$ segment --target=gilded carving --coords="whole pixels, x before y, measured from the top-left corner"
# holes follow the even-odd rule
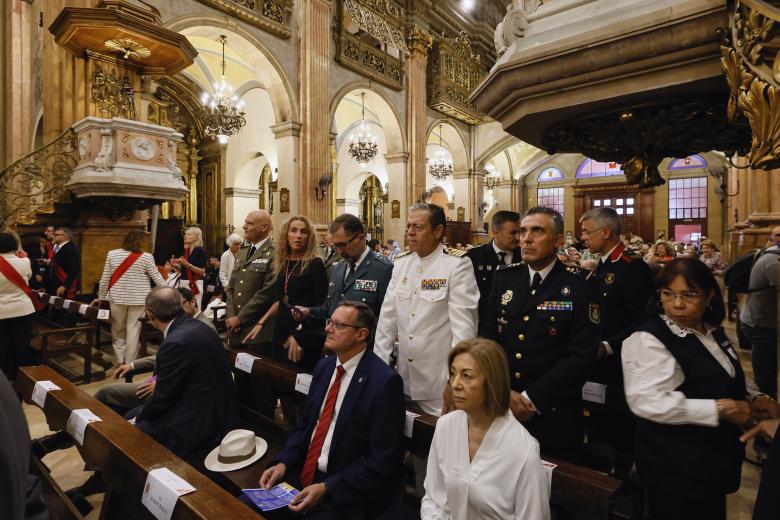
[[[345,67],[371,78],[384,85],[400,91],[403,87],[403,75],[401,61],[380,49],[374,47],[341,29],[338,17],[334,23],[334,40],[336,44],[336,61]]]
[[[288,213],[290,210],[290,194],[288,188],[280,188],[280,213]]]
[[[478,124],[484,119],[484,115],[469,101],[469,96],[481,81],[480,64],[480,57],[474,53],[467,34],[463,32],[453,38],[436,37],[428,62],[428,68],[427,81],[429,106],[452,117],[470,124]]]
[[[197,0],[202,3],[255,26],[270,33],[283,38],[289,38],[293,35],[290,26],[290,19],[293,0]]]
[[[130,119],[137,119],[133,87],[127,74],[120,78],[115,70],[106,73],[99,66],[95,66],[91,80],[91,92],[92,98],[96,103],[99,111],[106,119],[120,116]]]
[[[465,220],[465,208],[463,207],[458,207],[457,210],[457,221],[460,222],[464,222]]]
[[[391,205],[391,218],[400,218],[400,201],[398,200],[392,200]]]
[[[422,60],[426,60],[433,43],[433,36],[415,24],[411,26],[407,32],[407,42],[410,53],[412,57]]]

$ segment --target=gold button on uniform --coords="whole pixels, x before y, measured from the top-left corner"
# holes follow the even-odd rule
[[[416,313],[412,312],[411,315],[413,317],[417,316],[416,315]]]
[[[522,321],[528,321],[530,319],[528,315],[524,315],[522,319],[524,320]]]
[[[606,292],[602,294],[604,295],[602,296],[605,296],[606,298],[607,294]]]
[[[246,271],[245,267],[243,270],[242,268],[242,272],[246,272]]]
[[[242,293],[238,292],[240,293],[237,293],[237,296],[240,296],[238,297],[242,296]]]
[[[518,352],[519,353],[515,353],[515,359],[519,360],[522,359],[522,354]]]
[[[522,376],[520,372],[515,372],[514,375],[515,379],[521,379]]]
[[[408,360],[408,362],[413,362],[413,358],[411,357],[409,357]]]
[[[409,340],[413,340],[413,335],[409,335]]]
[[[550,319],[551,322],[555,322],[556,320],[555,316],[551,316]]]
[[[519,333],[518,338],[520,341],[524,341],[525,339],[525,338],[524,334],[520,334]]]
[[[240,280],[240,282],[238,283],[243,284],[244,282],[244,280]]]

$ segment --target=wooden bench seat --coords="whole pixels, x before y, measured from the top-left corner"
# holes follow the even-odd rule
[[[137,511],[122,511],[134,518],[152,518],[150,514],[140,503],[143,488],[149,471],[161,467],[166,467],[195,487],[196,491],[180,497],[173,512],[173,518],[178,520],[231,519],[263,518],[233,496],[117,414],[71,383],[50,368],[42,366],[20,368],[16,384],[25,401],[30,402],[33,389],[37,381],[50,380],[62,389],[48,393],[43,410],[50,428],[56,431],[64,430],[72,409],[88,408],[103,421],[90,424],[85,432],[84,443],[79,449],[86,463],[101,469],[107,488],[100,518],[118,518],[120,505],[127,507],[129,500],[119,500],[122,495],[132,499],[130,503]]]
[[[613,499],[622,485],[621,481],[599,472],[542,454],[542,459],[558,465],[553,472],[551,498],[551,503],[563,509],[575,520],[608,520],[612,518]],[[260,358],[253,363],[251,377],[271,384],[273,388],[286,393],[294,392],[299,400],[305,401],[305,396],[294,390],[298,372],[294,366],[265,358]],[[414,420],[411,439],[406,439],[408,449],[413,453],[420,456],[427,456],[434,433],[437,417],[425,413],[410,406],[406,410],[419,415]],[[243,410],[244,417],[252,423],[252,427],[261,437],[269,436],[272,440],[284,434],[286,428],[268,418],[261,418],[254,410]],[[255,486],[266,464],[261,467],[252,466],[243,471],[225,475],[237,486]],[[226,347],[230,361],[234,365],[236,356],[243,350],[232,347]],[[233,368],[236,375],[245,373]]]

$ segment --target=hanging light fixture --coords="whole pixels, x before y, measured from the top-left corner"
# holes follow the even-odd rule
[[[501,184],[501,179],[500,174],[496,175],[495,167],[491,162],[485,168],[485,175],[483,181],[483,187],[489,191],[492,191]]]
[[[349,139],[349,146],[348,153],[354,160],[363,166],[376,156],[378,152],[377,138],[370,133],[365,118],[365,107],[364,103],[365,97],[365,93],[361,91],[361,123],[357,129],[356,133],[350,134]]]
[[[205,134],[213,138],[217,138],[221,144],[227,144],[229,137],[237,133],[246,123],[243,108],[243,103],[238,101],[237,97],[233,94],[233,87],[228,84],[225,74],[226,65],[225,56],[225,47],[227,40],[226,35],[221,35],[218,41],[222,44],[222,57],[221,68],[222,72],[221,81],[214,84],[214,92],[213,97],[204,91],[201,100],[205,110],[204,122]]]
[[[442,143],[442,126],[440,123],[439,128],[439,148],[436,153],[436,158],[432,160],[429,159],[429,171],[436,180],[442,181],[448,178],[453,172],[453,164],[452,160],[447,158]]]

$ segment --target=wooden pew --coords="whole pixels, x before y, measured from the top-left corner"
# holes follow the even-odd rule
[[[50,474],[49,470],[41,460],[37,456],[32,455],[31,473],[39,478],[41,486],[41,497],[49,510],[49,516],[50,520],[83,520],[83,517]]]
[[[621,481],[600,472],[541,454],[542,458],[557,465],[553,473],[551,497],[551,503],[562,508],[575,520],[608,520],[612,518],[613,499],[622,485]],[[293,392],[298,371],[291,365],[261,357],[252,364],[252,377],[271,382],[273,388],[288,392]],[[414,454],[425,457],[429,451],[438,418],[408,406],[407,411],[418,414],[414,421],[411,439],[406,439],[408,449]],[[256,469],[249,468],[244,471],[225,475],[237,486],[254,486],[264,467]],[[268,418],[264,418],[266,422],[251,426],[259,435],[277,437],[284,431],[283,427]],[[227,347],[228,356],[234,365],[237,353],[242,351],[233,347]],[[257,414],[249,410],[244,410],[244,417],[251,422],[258,421]],[[297,396],[305,401],[305,397],[296,391]]]
[[[85,383],[89,383],[92,379],[92,349],[100,343],[99,321],[109,320],[98,320],[98,309],[90,306],[82,307],[84,303],[55,296],[44,293],[39,293],[42,301],[45,305],[45,311],[34,314],[32,348],[38,351],[42,363],[48,363],[55,357],[71,353],[76,353],[84,358],[84,366],[81,379]],[[57,323],[53,319],[55,312],[60,310],[74,317],[81,324],[71,327],[66,327]],[[83,334],[85,340],[81,341],[79,337]],[[83,314],[80,309],[84,310]]]
[[[100,519],[119,518],[120,507],[130,505],[135,511],[121,511],[131,518],[152,518],[150,513],[140,503],[143,488],[149,471],[161,467],[166,467],[195,487],[196,491],[180,497],[173,512],[173,518],[178,520],[239,519],[263,518],[213,482],[110,409],[79,389],[49,367],[36,366],[21,368],[15,384],[26,402],[31,402],[32,391],[37,381],[50,380],[62,389],[49,392],[45,401],[44,411],[50,428],[55,431],[64,430],[72,409],[87,408],[103,420],[87,427],[84,438],[84,445],[78,449],[87,463],[101,469],[107,488]],[[123,494],[127,500],[120,500]]]

